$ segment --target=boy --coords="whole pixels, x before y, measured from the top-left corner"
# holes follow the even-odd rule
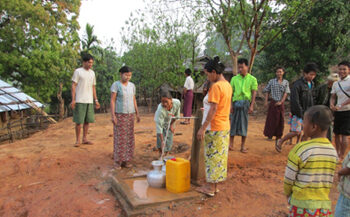
[[[248,73],[248,60],[243,58],[238,60],[238,64],[239,74],[232,78],[230,83],[233,90],[233,94],[231,110],[232,115],[231,122],[230,137],[230,141],[229,150],[233,151],[234,136],[238,135],[242,136],[241,143],[241,147],[240,151],[243,153],[247,153],[248,150],[245,147],[245,143],[247,134],[248,122],[248,114],[252,114],[253,112],[258,85],[257,80],[255,77]]]
[[[293,83],[291,90],[290,101],[292,117],[290,121],[291,128],[291,132],[289,133],[281,139],[277,141],[275,147],[276,151],[281,152],[283,143],[288,140],[296,136],[300,136],[302,130],[303,118],[304,112],[309,108],[314,105],[313,93],[314,87],[314,83],[313,81],[316,76],[318,69],[317,65],[314,63],[308,63],[303,70],[303,77]],[[307,137],[303,136],[300,141],[305,141]]]
[[[331,209],[332,204],[329,198],[329,193],[332,186],[337,160],[337,152],[327,138],[327,131],[332,121],[332,113],[330,109],[323,105],[318,105],[310,108],[305,112],[304,119],[304,135],[311,138],[311,140],[302,142],[297,145],[289,152],[287,166],[285,171],[284,184],[284,192],[288,199],[290,206],[289,217],[299,216],[297,217],[310,216],[332,216]]]
[[[350,152],[349,152],[344,160],[342,165],[342,169],[338,171],[338,175],[340,180],[338,185],[338,189],[340,192],[337,204],[335,210],[335,217],[350,217]]]

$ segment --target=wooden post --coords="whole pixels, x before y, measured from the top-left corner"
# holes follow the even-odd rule
[[[200,128],[202,124],[203,111],[199,108],[196,112],[194,124],[193,135],[193,140],[192,144],[190,166],[191,164],[191,180],[192,184],[199,185],[201,180],[204,180],[205,176],[204,154],[204,141],[199,141],[197,138],[197,133]]]

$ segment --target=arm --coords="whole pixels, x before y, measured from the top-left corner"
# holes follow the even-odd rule
[[[111,110],[111,120],[114,125],[118,124],[117,123],[117,120],[115,114],[115,105],[116,107],[115,103],[117,95],[117,93],[115,92],[111,92],[110,108]]]
[[[96,89],[95,85],[93,85],[93,96],[95,103],[96,110],[97,109],[101,108],[100,107],[100,105],[97,98]]]
[[[292,152],[291,151],[288,157],[287,165],[285,170],[284,183],[284,194],[288,197],[290,197],[292,193],[292,188],[296,179],[299,169],[298,162]]]
[[[285,101],[287,97],[288,94],[285,92],[281,100],[281,101],[276,103],[276,106],[282,105]]]
[[[330,101],[330,107],[334,112],[336,110],[335,103],[336,99],[336,95],[334,92],[331,96]]]
[[[140,122],[140,120],[138,108],[137,103],[135,95],[133,98],[133,102],[134,104],[135,110],[137,121],[138,122]]]
[[[340,105],[340,107],[346,106],[346,105],[350,104],[350,97],[349,99],[345,101],[345,102]]]
[[[252,90],[252,99],[249,109],[248,114],[251,114],[253,112],[254,108],[255,101],[257,92],[256,90]]]
[[[343,168],[338,171],[338,175],[341,176],[345,176],[350,175],[350,168],[348,167],[344,167],[346,168]]]
[[[267,107],[268,105],[268,103],[269,93],[266,93],[265,95],[265,99],[264,106]]]
[[[204,136],[204,132],[205,130],[213,119],[215,114],[217,110],[218,104],[214,103],[210,103],[210,108],[207,116],[205,121],[199,130],[197,134],[197,139],[199,140],[203,140]]]
[[[76,88],[77,84],[76,82],[72,82],[71,94],[72,98],[71,107],[74,111],[75,107],[75,103],[76,104],[75,100],[76,94]]]

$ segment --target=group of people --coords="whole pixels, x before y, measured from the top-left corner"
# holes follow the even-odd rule
[[[290,216],[330,216],[331,203],[328,196],[332,184],[338,158],[343,159],[347,146],[347,137],[350,133],[350,62],[342,61],[338,66],[338,74],[332,74],[327,78],[328,83],[316,88],[313,80],[318,72],[317,65],[313,63],[308,64],[304,67],[303,76],[289,87],[289,82],[283,78],[285,71],[282,67],[276,69],[276,78],[269,81],[263,91],[265,95],[265,106],[269,108],[264,131],[264,135],[270,139],[275,138],[275,149],[280,153],[284,142],[296,136],[300,137],[303,131],[302,142],[297,144],[289,153],[284,182],[285,193],[290,204]],[[233,150],[234,136],[242,136],[240,149],[241,153],[247,153],[246,141],[248,125],[248,117],[253,111],[258,88],[257,79],[248,72],[248,59],[238,59],[238,66],[239,73],[228,82],[223,75],[225,67],[217,56],[207,62],[203,68],[208,80],[204,86],[203,113],[202,125],[197,134],[197,138],[204,143],[204,152],[206,179],[206,183],[196,190],[213,197],[218,191],[217,184],[227,179],[227,163],[229,150]],[[134,122],[140,120],[136,99],[136,87],[130,80],[132,76],[132,70],[124,65],[119,71],[120,75],[120,80],[113,83],[111,87],[111,119],[114,129],[114,160],[116,168],[130,167],[135,145],[134,132]],[[83,58],[83,67],[75,71],[72,80],[72,96],[73,120],[76,124],[76,146],[80,146],[80,130],[83,123],[83,144],[92,144],[87,139],[88,124],[94,122],[94,107],[99,108],[95,85],[96,81],[92,68],[93,58],[90,54]],[[158,106],[154,118],[157,136],[157,148],[160,154],[166,154],[171,151],[176,120],[180,118],[181,101],[172,97],[169,91],[161,91],[161,102]],[[337,173],[341,180],[339,186],[340,194],[335,213],[337,217],[349,216],[350,210],[350,152],[343,161],[343,168]],[[188,68],[185,72],[187,77],[184,87],[184,117],[188,117],[180,124],[189,124],[192,111],[193,91],[194,83],[191,77],[191,72]],[[290,132],[283,138],[284,124],[284,103],[287,99],[289,94],[291,107],[290,124]],[[333,115],[336,150],[330,142],[333,122]]]

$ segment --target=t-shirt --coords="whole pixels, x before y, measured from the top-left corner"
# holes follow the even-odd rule
[[[96,85],[96,80],[94,71],[90,69],[86,70],[82,67],[75,70],[72,79],[73,82],[77,83],[76,90],[76,95],[75,99],[76,103],[89,103],[89,104],[93,103],[93,85]]]
[[[255,77],[248,73],[246,76],[237,75],[232,78],[230,83],[233,90],[233,96],[232,101],[247,100],[251,101],[251,96],[252,90],[256,90],[255,91],[258,89],[258,85],[257,80]]]
[[[315,138],[310,140],[299,143],[289,152],[287,165],[286,167],[284,181],[284,192],[286,196],[291,197],[290,204],[300,208],[313,209],[317,209],[321,208],[326,209],[331,209],[332,204],[329,198],[329,194],[332,187],[333,179],[336,167],[337,159],[337,152],[327,138]]]
[[[203,114],[202,125],[203,125],[206,119],[210,109],[210,103],[208,101],[208,95],[207,93],[203,100]],[[211,129],[210,126],[210,122],[209,124],[206,129],[206,130],[210,130]]]
[[[350,175],[345,175],[347,176],[341,176],[340,182],[339,182],[338,186],[338,190],[345,196],[349,199],[350,199]],[[350,168],[350,152],[349,152],[343,162],[342,167],[343,168]]]
[[[335,82],[334,82],[332,87],[331,94],[336,94],[337,96],[337,106],[339,106],[343,103],[349,99],[349,97],[345,95],[343,91],[340,88],[338,84],[339,83],[345,92],[349,95],[350,95],[350,76],[348,75],[347,77],[342,80]],[[340,108],[339,112],[340,111],[349,111],[350,109],[350,104]]]
[[[223,81],[218,81],[213,84],[209,91],[208,96],[209,94],[208,101],[210,103],[214,103],[218,105],[217,110],[210,124],[211,124],[211,131],[219,131],[230,130],[230,124],[229,117],[231,105],[232,91],[232,89],[230,85],[226,80],[221,80]]]
[[[190,77],[192,76],[187,76],[185,81],[184,88],[186,88],[188,90],[193,90],[194,88],[194,82],[192,78]]]
[[[115,106],[115,112],[118,113],[126,114],[135,113],[134,98],[136,91],[135,85],[131,82],[130,82],[125,86],[119,81],[117,81],[112,84],[111,88],[111,92],[113,92],[117,93],[116,101]]]
[[[172,102],[173,106],[169,111],[163,107],[161,106],[163,105],[159,104],[155,114],[154,120],[156,123],[156,128],[157,134],[159,134],[163,133],[163,129],[165,129],[166,130],[169,124],[170,118],[173,116],[177,118],[181,117],[180,116],[180,113],[181,103],[178,99],[174,99],[173,97]]]

